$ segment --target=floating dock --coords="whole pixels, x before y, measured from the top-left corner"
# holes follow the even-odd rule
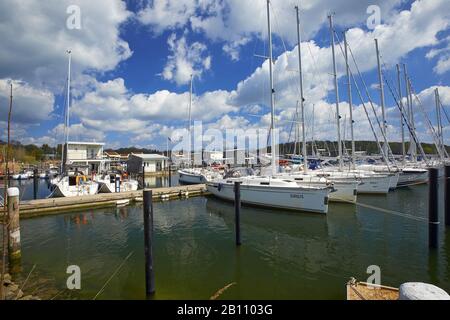
[[[88,196],[71,197],[61,198],[51,198],[23,201],[20,202],[20,218],[28,218],[46,215],[57,214],[64,212],[117,206],[117,201],[123,200],[138,201],[142,201],[143,194],[143,190],[115,193],[104,193]],[[159,201],[169,200],[208,195],[205,183],[198,185],[179,186],[164,188],[155,188],[145,189],[153,191],[153,201]],[[4,210],[1,205],[0,210]]]

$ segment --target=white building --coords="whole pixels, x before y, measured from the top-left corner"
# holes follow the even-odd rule
[[[157,154],[130,154],[127,165],[128,173],[133,174],[138,174],[142,173],[143,167],[145,173],[156,173],[161,172],[167,168],[168,162],[168,158],[164,156]]]
[[[109,161],[104,159],[103,155],[104,143],[90,142],[68,142],[65,151],[65,160],[66,167],[81,168],[86,168],[84,174],[90,174],[93,172],[99,173],[104,171],[109,170]]]

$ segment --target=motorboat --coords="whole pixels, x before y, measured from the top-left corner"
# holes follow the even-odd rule
[[[139,184],[137,180],[129,179],[125,179],[119,174],[110,173],[95,177],[93,180],[99,184],[99,188],[98,193],[112,193],[119,192],[134,191],[138,190]]]

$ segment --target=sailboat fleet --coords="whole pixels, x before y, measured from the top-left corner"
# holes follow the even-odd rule
[[[334,161],[322,161],[320,166],[314,170],[309,169],[305,128],[305,101],[303,83],[299,12],[299,8],[295,7],[297,18],[297,28],[300,94],[300,108],[302,132],[302,153],[294,156],[302,161],[302,165],[294,169],[281,171],[277,166],[277,158],[274,154],[270,157],[271,162],[268,174],[262,170],[259,175],[252,174],[236,177],[219,174],[207,169],[188,169],[180,170],[180,183],[207,183],[207,188],[214,196],[227,200],[234,200],[234,182],[240,183],[241,199],[242,203],[266,207],[289,209],[308,212],[327,213],[329,201],[352,203],[356,203],[358,194],[388,194],[392,189],[428,182],[428,172],[427,167],[430,163],[422,151],[422,161],[417,160],[416,148],[420,143],[415,133],[411,84],[404,66],[406,89],[407,113],[404,109],[399,65],[398,67],[398,91],[395,99],[401,114],[402,141],[403,153],[401,163],[396,160],[390,149],[387,137],[387,122],[385,116],[385,103],[384,80],[381,65],[378,41],[375,42],[377,56],[382,116],[381,124],[375,114],[383,139],[383,145],[379,141],[372,121],[366,109],[367,117],[384,161],[370,164],[357,161],[353,127],[352,79],[356,82],[350,68],[349,59],[348,44],[344,34],[345,49],[343,53],[345,58],[348,96],[349,100],[350,132],[352,143],[350,161],[344,165],[343,144],[341,137],[341,123],[339,93],[336,64],[335,41],[335,34],[332,15],[328,16],[329,22],[333,68],[338,148],[337,166]],[[269,71],[271,111],[271,121],[270,129],[273,133],[275,108],[273,72],[272,39],[270,16],[270,0],[267,1],[268,38],[269,42]],[[411,160],[407,161],[404,137],[405,123],[410,132]],[[438,126],[440,149],[445,150],[442,140],[442,130]],[[271,145],[275,146],[274,134],[271,134]],[[190,97],[190,109],[192,104],[192,91]],[[441,156],[441,162],[447,159]]]
[[[223,172],[213,168],[195,168],[191,156],[191,141],[193,93],[193,78],[191,74],[188,111],[188,131],[189,141],[186,167],[178,171],[180,184],[206,184],[208,191],[217,197],[226,200],[234,200],[234,187],[236,182],[240,184],[241,203],[267,207],[309,212],[328,213],[328,202],[356,203],[358,194],[388,194],[391,190],[401,187],[428,182],[428,173],[427,168],[431,163],[424,153],[415,131],[413,108],[414,103],[412,86],[405,65],[403,69],[406,96],[403,92],[400,66],[397,64],[397,93],[392,89],[383,75],[378,40],[375,39],[380,95],[381,123],[368,96],[375,117],[370,117],[350,65],[349,47],[344,33],[343,43],[344,49],[339,42],[345,62],[351,144],[351,153],[343,152],[344,141],[341,136],[340,100],[335,49],[335,32],[333,24],[333,16],[329,15],[330,42],[333,62],[333,80],[335,101],[336,131],[338,145],[337,158],[321,159],[319,166],[311,167],[308,157],[305,124],[305,102],[301,44],[299,8],[295,6],[297,37],[299,85],[299,101],[300,113],[297,109],[296,133],[302,132],[302,149],[298,148],[298,154],[291,155],[292,165],[281,169],[279,165],[281,161],[276,152],[275,125],[275,93],[273,69],[272,34],[270,0],[267,0],[268,56],[271,117],[270,124],[272,155],[258,158],[262,161],[270,159],[270,166],[261,168],[256,174],[254,170],[227,170]],[[67,169],[62,153],[61,176],[51,180],[54,189],[51,196],[69,197],[95,194],[99,192],[111,193],[138,190],[138,182],[113,172],[105,172],[89,178],[81,172]],[[354,82],[366,114],[367,119],[380,151],[382,160],[374,163],[362,163],[356,156],[354,131],[352,82]],[[401,115],[402,151],[401,161],[392,154],[387,137],[387,124],[385,112],[385,80],[393,96]],[[65,120],[65,145],[68,143],[69,129],[71,58],[71,51],[67,51],[69,57],[67,87],[67,105]],[[438,122],[438,129],[435,135],[441,164],[448,158],[442,138],[442,125]],[[410,141],[409,160],[405,146],[405,127],[409,130]],[[435,93],[437,113],[439,118],[441,106],[437,89]],[[379,139],[375,128],[377,124],[383,139]],[[360,78],[361,76],[357,64],[350,49],[351,54]],[[421,152],[422,160],[418,161],[417,148]],[[300,133],[295,138],[300,140]]]

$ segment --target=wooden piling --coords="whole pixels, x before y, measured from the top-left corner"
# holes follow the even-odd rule
[[[152,248],[153,230],[153,213],[152,194],[152,190],[144,190],[143,194],[144,206],[144,235],[145,257],[145,272],[146,294],[148,296],[152,296],[155,292],[155,286],[153,264],[153,252]]]
[[[9,254],[10,268],[12,268],[19,260],[20,262],[21,254],[20,223],[19,214],[20,210],[19,206],[20,194],[19,189],[15,187],[11,188],[8,188],[7,194],[8,200],[7,198],[8,218],[8,250]]]
[[[450,165],[446,165],[445,168],[445,179],[444,183],[445,187],[445,223],[448,228],[450,225]]]
[[[429,168],[429,206],[428,204],[429,211],[429,248],[438,248],[438,229],[439,225],[438,208],[438,169],[434,168]]]
[[[235,198],[235,230],[236,242],[236,246],[240,246],[241,244],[240,223],[240,217],[241,201],[240,196],[241,198],[240,191],[240,182],[235,182],[234,186]]]

